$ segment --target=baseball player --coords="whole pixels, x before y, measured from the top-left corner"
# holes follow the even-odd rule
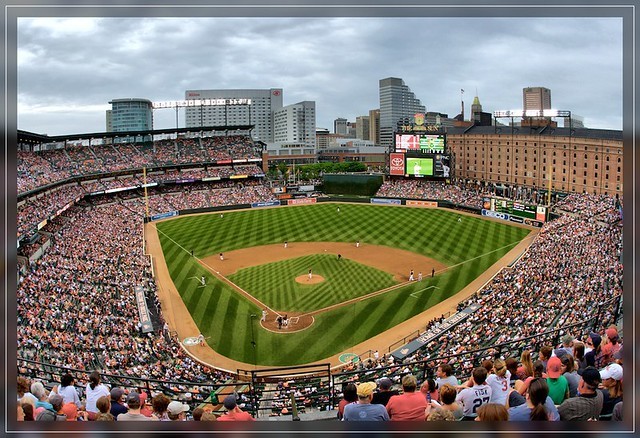
[[[414,271],[412,270],[410,270],[409,281],[414,281]]]

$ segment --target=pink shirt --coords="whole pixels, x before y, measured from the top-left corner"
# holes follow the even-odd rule
[[[419,392],[405,392],[404,394],[392,396],[386,406],[389,415],[392,421],[425,421],[425,410],[427,406],[427,402],[424,394],[418,391]]]

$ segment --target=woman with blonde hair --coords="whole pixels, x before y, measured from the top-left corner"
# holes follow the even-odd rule
[[[510,383],[511,373],[508,371],[504,360],[500,359],[496,359],[493,364],[493,373],[488,376],[485,383],[492,388],[490,403],[493,403],[505,405],[510,388]]]
[[[531,358],[531,354],[530,350],[526,349],[521,353],[520,361],[522,365],[518,369],[517,378],[524,381],[529,377],[533,377],[533,363]]]

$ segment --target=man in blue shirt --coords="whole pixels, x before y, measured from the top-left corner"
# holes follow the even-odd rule
[[[380,404],[370,404],[373,397],[373,392],[376,387],[375,382],[366,382],[358,385],[357,388],[358,402],[346,405],[344,411],[343,421],[389,421],[390,419],[385,406]]]

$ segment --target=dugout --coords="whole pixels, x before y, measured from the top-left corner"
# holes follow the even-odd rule
[[[341,194],[367,196],[374,196],[377,191],[383,183],[383,174],[370,174],[327,174],[323,175],[323,189],[326,194]]]

